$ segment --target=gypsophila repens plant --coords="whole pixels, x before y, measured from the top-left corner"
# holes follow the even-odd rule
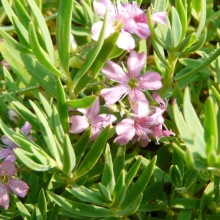
[[[216,0],[143,0],[130,1],[122,0],[1,0],[0,7],[0,219],[53,220],[59,219],[108,220],[125,220],[170,219],[174,220],[209,219],[220,219],[220,47],[220,3]]]

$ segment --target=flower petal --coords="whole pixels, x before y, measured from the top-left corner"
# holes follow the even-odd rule
[[[88,119],[93,120],[94,117],[97,116],[100,110],[99,102],[99,98],[97,97],[95,101],[91,107],[86,110],[86,114],[85,114]]]
[[[137,78],[146,61],[146,57],[145,53],[138,54],[135,50],[131,51],[130,55],[129,55],[127,63],[128,67],[128,72],[129,76],[133,78]]]
[[[131,107],[136,115],[139,116],[139,117],[148,115],[149,111],[149,104],[143,92],[142,92],[137,89],[132,89],[134,90],[130,90],[128,95],[129,99],[129,104],[130,102]]]
[[[127,32],[122,30],[118,38],[117,42],[117,46],[122,49],[125,50],[129,50],[129,51],[135,48],[135,42],[131,34]]]
[[[70,131],[70,133],[79,133],[83,132],[87,127],[88,129],[89,124],[87,118],[84,116],[80,116],[76,115],[78,116],[71,116],[70,119],[71,126]]]
[[[135,135],[134,122],[132,119],[125,119],[121,121],[116,127],[116,132],[118,135],[119,136],[115,138],[114,142],[118,143],[122,145],[124,145],[128,143],[134,136]]]
[[[16,158],[12,149],[8,149],[6,148],[4,149],[0,149],[0,159],[4,159],[6,161],[15,162]]]
[[[146,73],[141,76],[139,85],[141,89],[152,90],[156,90],[161,88],[162,86],[161,77],[159,73],[155,72],[148,72]]]
[[[121,82],[121,83],[126,81],[127,79],[126,75],[121,67],[117,64],[111,61],[107,61],[107,65],[102,70],[103,74],[109,79],[113,80],[117,82]]]
[[[28,135],[30,132],[32,128],[32,125],[28,122],[26,120],[25,124],[21,127],[21,130],[23,134]]]
[[[8,187],[6,185],[2,184],[0,184],[0,206],[1,206],[5,209],[3,210],[7,210],[9,206],[9,200],[10,202],[9,198]]]
[[[6,145],[8,147],[12,149],[17,147],[18,146],[5,135],[3,135],[1,139],[2,143]]]
[[[105,99],[106,105],[111,105],[120,100],[123,95],[127,93],[128,90],[127,87],[122,85],[123,86],[117,86],[110,88],[106,88],[102,90],[101,91],[101,96]]]
[[[20,197],[25,197],[29,188],[27,184],[24,181],[17,179],[12,178],[9,183],[9,189],[15,194]]]
[[[103,23],[104,22],[100,21],[95,23],[94,23],[92,27],[92,39],[96,41],[98,40],[102,27]],[[114,33],[114,27],[113,27],[111,22],[110,21],[107,25],[107,28],[105,34],[105,38],[106,38],[113,33]]]
[[[166,12],[156,12],[152,14],[152,20],[156,22],[158,22],[162,24],[166,25],[167,12],[166,14]]]
[[[14,163],[13,163],[9,161],[3,161],[0,166],[0,171],[3,172],[8,176],[12,176],[16,174],[17,173],[17,169],[15,167]]]

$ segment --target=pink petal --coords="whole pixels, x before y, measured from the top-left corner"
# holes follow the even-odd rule
[[[8,147],[12,149],[17,147],[18,146],[5,135],[3,135],[1,139],[2,143],[6,145]]]
[[[125,119],[121,121],[116,127],[116,132],[118,135],[119,136],[115,138],[114,142],[121,144],[119,145],[124,145],[128,143],[134,136],[135,135],[134,122],[132,119]]]
[[[28,122],[26,121],[24,125],[22,126],[21,130],[23,134],[28,135],[30,132],[32,128],[32,125]]]
[[[94,23],[92,27],[92,39],[96,41],[98,40],[102,27],[103,23],[104,22],[100,21],[95,23]],[[108,26],[105,33],[105,38],[106,38],[111,35],[115,31],[113,26],[112,25],[110,21],[108,24]]]
[[[100,115],[94,118],[92,126],[95,127],[101,127],[103,128],[110,124],[111,124],[115,121],[116,121],[117,118],[113,115],[109,114],[100,114]]]
[[[96,1],[93,1],[93,6],[94,10],[100,17],[104,17],[106,10],[106,6],[108,6],[104,4],[104,3]]]
[[[126,75],[121,67],[117,64],[111,61],[107,61],[107,66],[102,69],[103,74],[108,78],[117,82],[121,82],[121,83],[126,81],[127,79]]]
[[[131,106],[131,107],[136,115],[140,117],[142,116],[146,116],[149,112],[149,104],[143,92],[142,92],[137,89],[132,89],[134,90],[130,90],[129,93],[128,98],[129,96],[129,102]]]
[[[12,178],[10,181],[9,185],[9,189],[15,194],[20,197],[25,197],[29,188],[28,186],[24,181],[17,179]]]
[[[135,25],[137,25],[136,29],[135,34],[141,38],[142,39],[146,39],[151,36],[151,34],[148,24],[144,23],[138,23]]]
[[[100,110],[99,101],[99,100],[98,96],[92,106],[88,109],[87,108],[86,115],[87,118],[92,120],[97,114],[98,116],[98,114]]]
[[[163,105],[166,109],[166,104],[164,100],[159,96],[157,92],[153,92],[152,96],[158,103],[162,104],[162,107]]]
[[[0,149],[0,159],[4,159],[6,161],[15,162],[16,158],[12,149],[6,149],[8,148],[4,149]]]
[[[144,65],[146,61],[146,57],[145,53],[138,54],[135,50],[131,51],[130,55],[129,55],[127,63],[128,67],[128,72],[129,76],[133,78],[137,78],[138,77],[140,72],[144,66]]]
[[[5,209],[3,210],[7,210],[8,209],[10,200],[9,199],[8,187],[6,185],[2,184],[0,184],[0,206],[1,206]]]
[[[110,88],[106,88],[102,90],[101,91],[101,96],[105,99],[106,105],[111,105],[120,100],[123,95],[127,93],[128,90],[127,87],[122,85],[123,86],[117,86]]]
[[[159,73],[155,72],[148,72],[146,73],[141,76],[139,85],[141,89],[152,90],[156,90],[161,88],[162,86],[161,77]]]
[[[118,38],[117,42],[117,46],[122,49],[125,50],[129,50],[129,51],[135,48],[135,42],[133,38],[130,33],[129,33],[125,31],[121,31],[121,32]]]
[[[88,129],[89,124],[87,118],[84,116],[80,116],[76,115],[78,116],[71,116],[70,119],[71,126],[70,131],[70,133],[79,133],[83,132],[87,127]]]
[[[152,14],[152,20],[156,22],[158,22],[162,24],[166,25],[167,12],[166,14],[166,12],[156,12]]]
[[[0,170],[2,174],[2,172],[4,173],[8,176],[12,176],[16,174],[17,172],[17,171],[15,167],[14,163],[13,163],[9,161],[3,161],[0,166]]]

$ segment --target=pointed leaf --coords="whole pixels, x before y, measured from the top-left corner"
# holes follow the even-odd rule
[[[69,72],[69,63],[70,49],[70,45],[71,25],[72,15],[74,0],[61,0],[59,4],[58,12],[57,17],[56,36],[57,43],[60,61],[64,70],[67,72]]]
[[[97,138],[89,151],[81,163],[75,174],[75,178],[78,178],[87,173],[94,167],[97,162],[103,151],[105,146],[108,139],[108,135],[110,130],[110,128],[108,125],[107,127],[103,129],[103,130]]]

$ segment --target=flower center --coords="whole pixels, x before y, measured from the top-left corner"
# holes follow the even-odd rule
[[[4,176],[0,176],[0,183],[7,184],[9,183],[9,177],[6,175],[2,175]]]
[[[117,19],[116,18],[113,24],[113,25],[115,29],[115,31],[120,31],[123,27],[123,22],[121,20]]]
[[[128,82],[129,83],[127,83],[130,88],[137,88],[138,84],[138,80],[135,78],[130,78]]]

